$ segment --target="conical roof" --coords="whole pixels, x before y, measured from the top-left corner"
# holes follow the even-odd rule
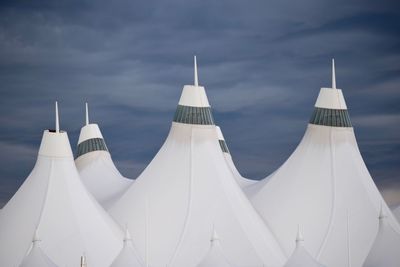
[[[243,266],[265,265],[277,266],[284,265],[285,257],[273,235],[253,208],[236,181],[223,156],[218,140],[216,128],[213,122],[211,110],[203,86],[185,86],[168,136],[164,144],[148,166],[128,190],[108,211],[121,224],[128,223],[130,232],[135,236],[135,242],[138,250],[148,266],[196,266],[202,259],[209,246],[209,230],[214,223],[218,232],[225,244],[229,244],[224,249],[224,255],[231,261]]]
[[[341,90],[334,88],[322,88],[315,105],[315,109],[304,136],[297,148],[283,165],[278,168],[273,174],[251,187],[257,187],[256,190],[248,191],[248,195],[255,207],[267,223],[282,245],[286,253],[290,254],[294,248],[292,240],[296,227],[296,222],[301,220],[303,229],[308,233],[306,246],[308,251],[322,263],[329,266],[361,266],[373,241],[378,226],[377,222],[373,219],[383,199],[372,179],[360,153]],[[397,222],[390,216],[390,225],[399,229]],[[332,87],[336,87],[335,81]]]
[[[130,234],[128,229],[126,229],[124,238],[123,243],[123,247],[121,251],[114,261],[113,262],[110,267],[143,267],[144,265],[141,260],[139,256],[134,248]]]
[[[94,266],[108,266],[115,257],[121,248],[120,240],[122,234],[119,228],[86,190],[81,181],[75,165],[67,133],[59,130],[58,120],[57,118],[56,130],[48,130],[44,131],[36,163],[30,174],[12,198],[3,209],[0,215],[0,266],[18,266],[22,261],[31,244],[33,232],[37,229],[42,239],[42,250],[59,266],[72,266],[76,265],[83,251],[87,254],[88,262]]]
[[[215,230],[213,230],[213,232],[212,236],[210,240],[211,245],[208,252],[207,253],[203,259],[197,266],[198,267],[232,267],[232,266],[228,261],[223,254],[220,244],[220,241],[218,236]]]
[[[324,266],[317,262],[308,252],[304,247],[303,242],[304,244],[304,239],[301,232],[299,226],[296,241],[296,246],[292,254],[284,266],[285,267],[324,267]]]
[[[224,156],[227,163],[238,183],[241,187],[245,187],[249,185],[253,184],[257,181],[246,178],[245,178],[240,174],[235,165],[229,150],[222,132],[219,126],[216,126],[217,134],[219,143]]]
[[[85,186],[102,206],[107,209],[112,203],[122,195],[133,181],[133,180],[123,177],[115,166],[107,147],[99,127],[97,124],[89,122],[89,116],[88,105],[86,102],[86,124],[81,129],[78,144],[75,162],[80,175]]]
[[[35,233],[34,237],[32,241],[32,247],[31,247],[29,252],[25,257],[22,262],[19,266],[22,267],[57,267],[57,265],[44,253],[40,247],[39,242],[41,241],[38,236],[37,231],[35,231]]]
[[[373,244],[365,261],[362,267],[374,267],[378,266],[393,267],[399,266],[400,262],[400,233],[395,231],[390,224],[387,223],[387,217],[385,213],[384,208],[382,206],[379,216],[379,228]]]

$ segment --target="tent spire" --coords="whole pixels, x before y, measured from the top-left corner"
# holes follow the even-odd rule
[[[56,116],[55,120],[56,128],[56,132],[59,133],[59,116],[58,107],[58,103],[56,100],[55,105],[55,116]]]
[[[194,57],[194,84],[197,88],[198,84],[199,86],[198,81],[198,77],[197,64],[197,60],[195,55]]]
[[[335,89],[336,89],[336,82],[335,67],[335,62],[333,57],[332,62],[332,88]]]
[[[301,230],[300,224],[298,224],[297,234],[296,239],[296,244],[298,244],[304,241],[304,238],[302,233]]]
[[[86,125],[89,125],[89,113],[88,108],[88,104],[86,101],[85,106],[85,112],[86,110],[85,114],[86,116],[85,115],[86,121]]]

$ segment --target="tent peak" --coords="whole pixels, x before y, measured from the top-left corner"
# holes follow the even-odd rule
[[[58,101],[55,101],[55,119],[56,133],[59,133],[60,132],[59,121],[59,116],[58,105]]]
[[[347,106],[341,89],[337,88],[336,84],[335,63],[333,58],[332,61],[332,83],[331,87],[325,87],[321,88],[321,89],[316,102],[314,106],[317,108],[326,109],[335,109],[339,111],[347,110]],[[346,127],[352,127],[351,124],[350,119],[348,116],[348,112],[342,112],[343,114],[339,114],[337,119],[335,116],[334,120],[339,119],[337,120],[341,122],[339,124],[331,125],[327,125],[327,123],[332,124],[330,121],[328,122],[323,119],[318,122],[312,124],[318,124],[327,126]],[[321,114],[317,111],[313,116],[318,115],[318,119]],[[331,115],[327,116],[321,116],[323,117],[330,118]],[[312,118],[313,121],[317,118]]]
[[[89,125],[89,113],[88,106],[88,102],[86,102],[85,105],[85,119],[86,125]]]
[[[332,87],[333,89],[337,89],[336,86],[336,81],[335,66],[335,62],[333,57],[332,60]]]
[[[194,55],[194,86],[198,87],[199,86],[198,79],[197,61],[196,55]]]

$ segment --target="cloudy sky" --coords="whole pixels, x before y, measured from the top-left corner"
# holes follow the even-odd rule
[[[302,137],[320,87],[331,85],[330,62],[332,57],[336,59],[337,86],[343,89],[362,154],[371,173],[390,205],[400,204],[400,7],[399,1],[340,0],[332,1],[310,0],[293,1],[285,0],[258,0],[254,1],[218,0],[191,1],[187,0],[149,1],[125,0],[69,1],[28,1],[9,0],[0,3],[0,207],[12,196],[33,168],[43,129],[54,128],[54,100],[60,101],[61,128],[68,131],[73,150],[75,148],[79,131],[84,121],[84,101],[90,102],[91,121],[99,123],[116,164],[125,176],[136,178],[155,154],[166,137],[183,84],[193,84],[192,56],[196,54],[198,58],[200,83],[206,87],[217,123],[221,126],[238,168],[245,176],[257,179],[265,177],[281,165],[294,149]]]

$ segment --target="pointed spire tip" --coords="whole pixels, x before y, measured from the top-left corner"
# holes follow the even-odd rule
[[[86,101],[85,106],[85,117],[86,125],[89,125],[89,115],[88,104]]]
[[[58,134],[60,130],[59,125],[59,116],[58,105],[58,101],[55,101],[55,117],[56,115],[55,121],[56,131]]]
[[[336,89],[336,81],[335,66],[335,62],[333,57],[332,59],[332,88],[335,89]]]
[[[194,57],[194,84],[196,87],[199,86],[198,82],[198,78],[197,63],[197,59],[195,54]]]

